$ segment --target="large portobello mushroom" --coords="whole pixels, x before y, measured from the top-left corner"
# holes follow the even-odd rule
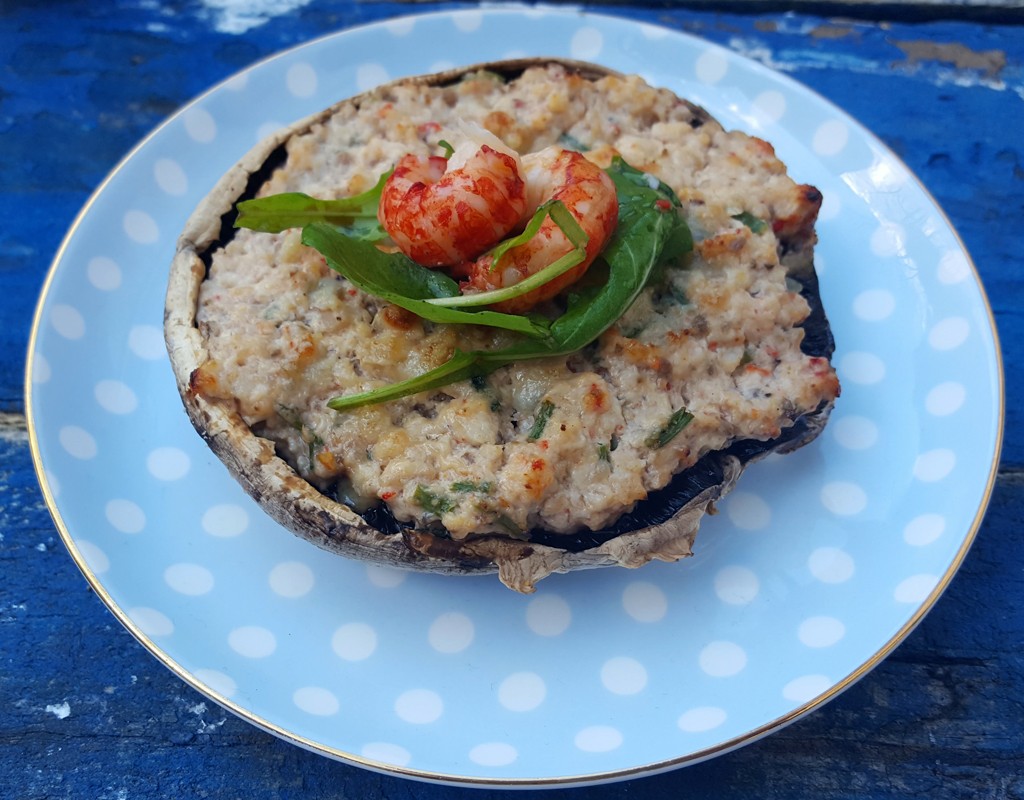
[[[492,63],[389,84],[334,106],[263,141],[226,174],[186,223],[170,273],[164,330],[181,397],[193,425],[234,476],[271,517],[308,541],[343,556],[416,570],[461,574],[497,571],[503,584],[525,593],[549,573],[613,565],[631,567],[689,556],[701,518],[731,489],[746,466],[770,453],[791,451],[815,438],[825,424],[840,387],[829,362],[834,347],[813,267],[814,225],[821,198],[815,188],[793,182],[767,142],[723,129],[704,110],[641,81],[591,64],[547,59]],[[604,168],[620,157],[673,201],[669,212],[685,222],[686,246],[656,268],[628,310],[595,340],[576,352],[481,369],[470,379],[384,403],[337,412],[326,401],[400,381],[444,364],[454,353],[506,346],[518,336],[503,330],[425,321],[359,289],[329,268],[320,254],[301,243],[298,229],[272,233],[236,228],[239,201],[291,191],[329,199],[363,193],[406,152],[436,155],[467,121],[485,127],[521,153],[556,145],[580,151]],[[592,296],[611,268],[598,262],[580,296]],[[552,319],[566,309],[564,296],[539,308]]]

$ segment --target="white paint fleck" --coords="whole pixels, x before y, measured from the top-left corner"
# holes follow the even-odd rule
[[[311,0],[202,0],[202,4],[208,15],[212,17],[215,30],[221,33],[234,34],[241,34],[267,23],[273,18],[286,15],[307,5]]]
[[[54,714],[57,718],[62,720],[68,717],[71,712],[69,703],[65,701],[59,704],[52,704],[45,707],[46,712]]]

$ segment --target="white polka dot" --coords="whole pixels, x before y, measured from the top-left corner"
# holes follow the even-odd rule
[[[942,515],[935,513],[926,513],[915,518],[906,525],[903,532],[904,540],[907,544],[914,546],[925,546],[935,541],[944,533],[946,526],[946,520]]]
[[[603,50],[604,44],[603,36],[600,31],[593,27],[583,26],[573,34],[570,45],[570,51],[573,58],[585,60],[598,58]]]
[[[691,709],[683,713],[677,721],[678,726],[682,731],[692,733],[704,732],[721,726],[727,720],[727,714],[724,709],[713,706],[704,706]]]
[[[902,226],[893,222],[884,222],[872,232],[870,239],[870,247],[873,254],[881,258],[893,257],[906,251],[906,234]]]
[[[740,566],[729,566],[717,571],[714,580],[714,586],[715,592],[719,599],[730,605],[746,605],[753,601],[759,593],[760,585],[757,575],[748,568]]]
[[[600,753],[609,752],[616,749],[622,745],[623,737],[620,731],[610,726],[602,725],[595,725],[580,730],[574,738],[574,743],[577,749],[586,752]]]
[[[543,594],[532,599],[527,607],[526,614],[526,622],[531,631],[541,636],[559,636],[570,626],[572,614],[569,605],[561,596],[553,594]]]
[[[745,668],[747,661],[747,656],[744,650],[737,644],[727,641],[715,641],[704,647],[699,654],[699,666],[704,673],[713,677],[729,677],[737,674]]]
[[[79,340],[85,335],[85,322],[81,313],[73,307],[65,304],[58,304],[52,308],[50,316],[51,323],[59,335],[70,340]]]
[[[230,631],[228,638],[228,643],[232,650],[244,657],[255,659],[264,658],[273,654],[277,647],[276,638],[272,632],[266,628],[259,626],[241,626]]]
[[[179,480],[187,474],[191,466],[189,457],[186,453],[178,448],[169,446],[156,448],[147,456],[147,468],[151,475],[159,480],[168,481]]]
[[[776,90],[768,90],[758,95],[754,100],[753,104],[755,108],[767,122],[778,122],[785,114],[787,106],[785,96],[780,92]]]
[[[726,514],[730,521],[737,527],[744,530],[759,530],[767,528],[770,524],[772,514],[769,505],[759,496],[753,493],[745,491],[734,491],[726,499]]]
[[[400,719],[411,724],[428,724],[434,722],[442,716],[444,708],[442,699],[436,692],[426,689],[414,689],[402,693],[396,700],[394,706],[395,712]]]
[[[801,704],[809,702],[831,688],[832,681],[824,675],[814,674],[799,677],[787,683],[782,690],[782,694],[785,699]]]
[[[544,680],[534,672],[519,672],[511,675],[503,680],[498,689],[498,702],[509,711],[520,712],[531,711],[542,704],[546,696],[546,686]]]
[[[939,261],[937,277],[940,282],[947,285],[959,283],[968,279],[972,273],[969,261],[963,252],[959,250],[952,250],[945,253]]]
[[[356,75],[356,85],[359,91],[364,92],[374,88],[390,80],[390,75],[387,69],[383,65],[374,63],[363,63],[357,68]]]
[[[950,449],[938,448],[919,455],[915,461],[913,471],[914,477],[923,482],[936,482],[944,479],[952,472],[956,464],[956,454]]]
[[[234,692],[239,691],[239,686],[230,675],[226,675],[218,670],[200,669],[192,673],[197,680],[204,685],[211,691],[219,695],[223,698],[229,698],[234,696]]]
[[[705,85],[714,85],[720,82],[728,72],[729,64],[725,55],[717,50],[707,49],[697,59],[695,65],[695,73],[698,80]]]
[[[362,746],[361,753],[363,757],[376,762],[398,766],[407,766],[411,760],[411,755],[409,751],[398,745],[385,742],[372,742]]]
[[[311,97],[317,91],[318,79],[317,74],[312,65],[303,62],[295,64],[288,68],[286,75],[286,83],[288,91],[295,97]]]
[[[630,617],[639,622],[650,623],[659,621],[666,615],[668,606],[666,596],[662,589],[655,585],[644,581],[633,581],[627,585],[623,591],[622,602],[624,610]]]
[[[112,499],[105,505],[105,516],[109,523],[118,531],[128,534],[137,534],[145,528],[146,518],[144,511],[138,504],[126,499]]]
[[[840,446],[849,450],[865,450],[874,446],[879,438],[879,432],[875,423],[864,417],[853,415],[849,415],[832,420],[831,427],[833,437]]]
[[[910,577],[899,583],[895,589],[893,596],[896,602],[910,604],[916,604],[925,601],[938,584],[939,580],[936,576],[928,574],[919,574]]]
[[[82,460],[89,460],[95,457],[98,451],[96,440],[89,432],[78,426],[65,426],[60,429],[58,437],[60,444],[67,453],[73,457]]]
[[[804,620],[798,627],[798,638],[806,646],[816,648],[830,647],[840,641],[845,635],[846,631],[844,623],[840,620],[829,616],[814,616]]]
[[[821,491],[820,498],[823,505],[831,513],[841,516],[852,516],[860,513],[867,507],[867,495],[863,488],[853,482],[835,481],[825,484]]]
[[[129,238],[139,244],[152,244],[158,242],[160,235],[159,229],[153,217],[143,211],[135,209],[125,213],[123,219],[123,230]]]
[[[249,525],[249,515],[242,507],[232,504],[219,504],[209,508],[202,516],[201,523],[203,530],[210,535],[223,538],[238,536],[246,531]]]
[[[601,682],[608,691],[620,695],[631,695],[639,693],[646,687],[648,679],[647,669],[638,661],[630,657],[621,656],[610,659],[603,664],[600,672]]]
[[[309,566],[304,563],[295,561],[290,561],[276,564],[269,573],[268,582],[271,589],[277,595],[287,598],[296,598],[304,596],[312,590],[315,580],[313,572]]]
[[[164,572],[164,580],[170,588],[179,593],[188,596],[199,596],[209,593],[214,587],[214,577],[210,570],[198,564],[186,563],[179,563],[169,566]]]
[[[148,637],[157,637],[170,636],[174,631],[174,625],[166,615],[155,609],[147,607],[137,607],[128,610],[128,617],[141,632]]]
[[[186,131],[190,138],[199,143],[208,143],[213,141],[217,134],[217,125],[211,114],[203,108],[193,107],[184,113],[184,123]]]
[[[98,256],[93,258],[88,262],[86,270],[89,281],[96,288],[103,291],[112,291],[118,289],[122,282],[122,275],[119,265],[110,257]]]
[[[226,698],[231,698],[237,691],[237,684],[230,676],[220,671],[212,669],[202,668],[196,669],[193,673],[194,677],[214,693]]]
[[[375,629],[368,624],[355,622],[342,625],[333,634],[331,643],[332,649],[337,656],[346,661],[361,661],[370,657],[377,648],[377,635]]]
[[[875,322],[884,320],[891,316],[896,306],[895,298],[889,290],[873,289],[861,292],[853,300],[853,312],[859,319],[869,322]]]
[[[187,176],[178,162],[168,158],[160,158],[154,165],[154,178],[159,188],[167,194],[174,196],[182,196],[187,192],[188,186]]]
[[[48,360],[40,353],[35,353],[32,362],[32,372],[31,379],[34,384],[44,384],[50,380],[52,376],[52,371]]]
[[[849,136],[849,131],[846,123],[840,120],[829,120],[820,125],[813,135],[812,146],[815,153],[822,156],[830,156],[837,155],[845,149]]]
[[[471,33],[477,31],[480,27],[482,23],[483,17],[481,12],[477,10],[460,10],[452,13],[452,20],[456,28],[463,33]]]
[[[146,360],[156,360],[164,358],[167,354],[162,331],[155,326],[143,325],[138,325],[131,328],[128,340],[129,349],[137,356]]]
[[[959,410],[963,405],[966,399],[966,390],[962,383],[955,382],[945,382],[931,389],[925,399],[925,407],[928,413],[934,416],[948,416]]]
[[[839,218],[842,207],[841,199],[836,192],[832,192],[824,194],[818,217],[818,221],[827,221]],[[821,254],[816,253],[814,258],[816,268],[820,275],[822,271],[818,265],[821,260]]]
[[[104,551],[92,542],[84,540],[79,540],[75,543],[82,558],[90,571],[95,575],[101,575],[107,572],[110,567],[110,560]]]
[[[839,371],[844,379],[853,383],[865,385],[871,385],[881,382],[885,376],[886,370],[884,362],[876,355],[864,352],[854,352],[846,355],[840,360]]]
[[[115,380],[102,380],[97,383],[94,389],[94,396],[101,408],[110,413],[122,415],[132,413],[139,403],[133,390],[121,381]]]
[[[370,564],[366,566],[366,572],[367,578],[371,585],[380,588],[394,588],[402,584],[406,579],[408,575],[406,571],[395,568]]]
[[[950,317],[940,321],[933,326],[928,335],[928,342],[933,349],[940,351],[952,350],[962,345],[969,335],[970,331],[970,324],[967,319],[960,317]]]
[[[518,751],[510,744],[498,742],[491,742],[478,745],[470,750],[468,756],[471,761],[481,766],[494,767],[504,766],[515,762],[518,757]]]
[[[297,689],[293,694],[293,701],[296,707],[305,712],[317,716],[331,716],[338,713],[340,706],[338,698],[328,689],[320,687],[310,686]]]
[[[459,612],[449,612],[438,616],[430,626],[428,633],[428,641],[434,650],[441,653],[457,653],[463,651],[472,643],[475,633],[473,623],[469,617]]]
[[[853,576],[855,569],[854,561],[848,553],[836,547],[821,547],[811,553],[808,560],[808,568],[814,578],[824,583],[837,584],[845,582]]]
[[[261,141],[274,135],[285,126],[277,120],[271,120],[261,124],[256,128],[255,137],[256,141]]]

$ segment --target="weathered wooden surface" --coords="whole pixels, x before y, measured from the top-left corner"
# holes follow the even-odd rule
[[[414,783],[350,768],[276,740],[204,701],[137,645],[90,592],[63,548],[35,485],[24,425],[21,377],[33,305],[59,241],[89,194],[131,146],[186,100],[257,58],[338,28],[410,11],[409,5],[351,0],[279,1],[277,10],[240,16],[241,3],[126,0],[105,4],[0,1],[0,320],[0,556],[3,566],[0,606],[0,798],[39,798],[431,798],[470,796],[468,791]],[[990,296],[1004,346],[1008,397],[1005,453],[989,515],[961,572],[931,614],[888,660],[838,700],[781,732],[726,756],[669,774],[589,789],[539,791],[538,797],[746,798],[1020,798],[1024,796],[1024,485],[1020,369],[1024,282],[1020,277],[1024,189],[1024,35],[1018,26],[959,21],[954,7],[937,22],[851,20],[792,14],[727,12],[652,2],[649,7],[601,5],[601,10],[660,22],[717,41],[789,73],[843,107],[886,141],[933,192],[970,249]],[[506,796],[498,790],[475,790],[475,798]]]

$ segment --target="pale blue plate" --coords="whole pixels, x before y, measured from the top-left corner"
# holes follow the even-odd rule
[[[840,110],[787,78],[697,38],[617,18],[571,11],[484,10],[409,17],[338,33],[258,64],[196,100],[147,138],[97,191],[60,250],[40,302],[30,352],[29,420],[40,479],[65,543],[97,592],[141,643],[184,680],[252,723],[321,753],[385,772],[456,783],[526,785],[591,782],[652,772],[710,757],[768,733],[833,697],[888,654],[933,604],[966,553],[990,495],[1003,419],[1001,366],[990,311],[969,258],[940,209],[892,153]],[[822,292],[834,328],[843,393],[828,429],[811,447],[752,468],[698,537],[697,555],[685,563],[552,576],[530,598],[513,594],[491,577],[458,579],[391,572],[329,555],[283,531],[249,500],[190,427],[175,390],[161,335],[164,286],[177,232],[216,179],[269,131],[390,78],[523,54],[587,59],[643,76],[703,105],[723,122],[771,140],[797,180],[819,186],[826,198],[819,227]]]

